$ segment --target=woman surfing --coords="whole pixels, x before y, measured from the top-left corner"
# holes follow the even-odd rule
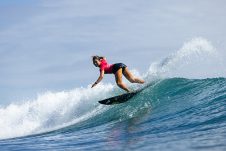
[[[113,74],[115,75],[115,79],[118,86],[124,90],[128,92],[130,92],[130,91],[127,87],[123,82],[122,79],[122,75],[123,75],[132,83],[138,83],[143,84],[145,81],[136,77],[129,71],[127,66],[125,64],[121,63],[112,64],[108,64],[106,59],[105,57],[97,56],[92,56],[93,64],[100,69],[100,74],[97,80],[92,86],[92,89],[95,86],[103,79],[105,73],[106,74]]]

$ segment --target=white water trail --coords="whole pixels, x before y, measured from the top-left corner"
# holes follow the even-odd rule
[[[100,83],[95,89],[91,89],[89,85],[88,88],[77,88],[73,90],[53,93],[54,92],[47,92],[38,96],[36,100],[27,101],[21,104],[11,104],[5,107],[0,107],[0,139],[3,139],[35,134],[39,132],[49,131],[52,130],[79,122],[97,114],[103,111],[103,106],[99,106],[97,101],[107,97],[110,95],[114,87],[110,84],[104,84],[106,85]]]

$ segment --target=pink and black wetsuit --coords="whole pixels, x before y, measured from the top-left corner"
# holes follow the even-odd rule
[[[106,74],[110,74],[114,73],[115,74],[121,67],[123,72],[124,72],[124,71],[127,66],[125,64],[121,63],[112,64],[108,64],[106,60],[104,59],[103,59],[100,61],[101,63],[99,67],[101,72],[103,69]]]
[[[105,70],[103,71],[107,74],[109,74],[113,73],[112,68],[113,68],[113,64],[108,64],[106,60],[104,59],[103,59],[99,62],[101,62],[99,68],[100,66],[100,71]]]

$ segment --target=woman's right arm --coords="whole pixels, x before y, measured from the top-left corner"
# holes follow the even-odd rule
[[[91,88],[93,88],[95,86],[103,79],[104,75],[104,70],[101,70],[100,73],[100,75],[97,80],[92,86]]]

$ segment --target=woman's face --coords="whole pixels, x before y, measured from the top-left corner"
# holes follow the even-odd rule
[[[101,62],[97,59],[96,58],[93,62],[93,64],[97,67],[99,67],[100,63]]]

